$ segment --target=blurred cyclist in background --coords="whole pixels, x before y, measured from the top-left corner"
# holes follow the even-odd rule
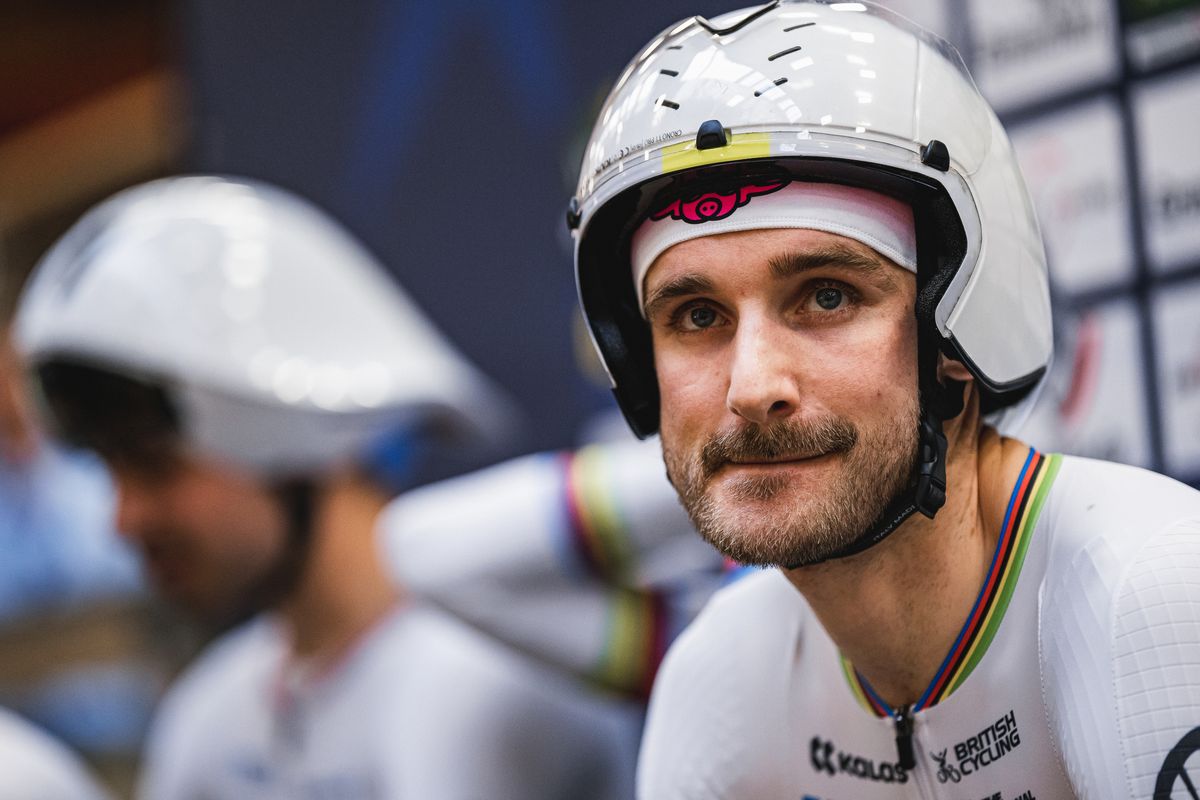
[[[632,762],[641,706],[581,691],[566,677],[495,643],[431,604],[416,602],[390,575],[376,545],[377,518],[387,503],[396,453],[484,442],[503,426],[503,405],[484,378],[450,348],[371,256],[326,215],[286,192],[246,180],[192,177],[160,181],[123,192],[85,215],[42,260],[21,302],[17,341],[32,368],[43,409],[56,436],[98,452],[111,468],[118,490],[117,527],[141,551],[148,576],[165,597],[215,628],[239,625],[210,647],[167,696],[151,737],[141,794],[154,800],[182,797],[628,797]],[[388,479],[381,479],[380,449],[392,454]]]

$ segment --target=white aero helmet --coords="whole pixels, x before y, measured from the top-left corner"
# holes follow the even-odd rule
[[[779,0],[712,18],[690,17],[656,36],[626,68],[607,99],[585,151],[579,182],[567,216],[576,238],[576,272],[582,307],[620,405],[635,432],[644,437],[658,430],[659,410],[649,333],[641,315],[631,275],[630,237],[648,214],[674,200],[690,200],[726,185],[736,187],[754,179],[830,182],[871,189],[900,199],[913,207],[917,239],[918,316],[923,404],[939,350],[964,363],[979,383],[984,411],[1000,426],[1011,421],[1015,404],[1034,395],[1052,355],[1051,318],[1044,250],[1030,200],[1005,133],[951,45],[896,15],[867,3]]]
[[[188,447],[272,475],[312,474],[356,455],[378,437],[405,425],[426,425],[463,443],[491,441],[501,433],[506,407],[484,376],[457,354],[379,263],[344,228],[308,202],[277,188],[245,179],[195,176],[160,180],[123,191],[90,211],[66,233],[40,262],[20,302],[15,328],[17,345],[34,370],[54,424],[66,438],[87,441],[90,428],[116,427],[109,437],[134,436],[169,424]]]

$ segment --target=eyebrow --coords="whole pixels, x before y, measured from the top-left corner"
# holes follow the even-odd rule
[[[708,278],[694,273],[690,273],[673,278],[655,289],[647,298],[643,306],[643,315],[649,321],[661,307],[672,299],[693,294],[706,293],[713,291],[714,285]]]
[[[807,271],[833,266],[855,269],[890,289],[896,286],[893,272],[882,258],[842,244],[835,243],[802,252],[787,253],[771,257],[768,262],[772,275],[777,279],[785,279]]]

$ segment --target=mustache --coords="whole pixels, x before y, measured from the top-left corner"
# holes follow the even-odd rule
[[[704,478],[710,478],[728,463],[737,461],[779,460],[809,458],[836,453],[847,452],[858,442],[858,431],[851,423],[836,417],[827,417],[807,422],[783,422],[768,426],[752,425],[718,433],[701,448],[700,465]]]

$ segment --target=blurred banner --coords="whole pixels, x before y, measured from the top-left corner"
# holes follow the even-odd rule
[[[1056,357],[1050,379],[1025,435],[1040,447],[1153,467],[1200,486],[1200,308],[1200,47],[1200,3],[1149,0],[1121,3],[1120,12],[1108,1],[1020,0],[1021,14],[983,1],[971,4],[971,33],[965,49],[971,54],[980,88],[993,100],[1010,132],[1039,215],[1049,259],[1056,314]]]
[[[1196,0],[1120,0],[1121,15],[1126,24],[1124,35],[1126,49],[1130,63],[1138,70],[1147,70],[1200,52],[1200,3]]]
[[[1115,27],[1114,10],[1110,0],[1011,0],[1005,3],[970,0],[967,5],[973,51],[970,65],[980,89],[999,112],[1038,100],[1117,78],[1120,73],[1120,55],[1113,47]]]

